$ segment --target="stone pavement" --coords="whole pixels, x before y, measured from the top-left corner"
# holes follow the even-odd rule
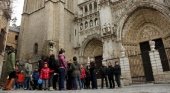
[[[144,84],[140,85],[136,85],[126,86],[121,88],[111,89],[103,89],[91,90],[93,89],[85,90],[87,89],[79,90],[75,90],[59,91],[27,91],[23,90],[7,91],[0,91],[0,93],[170,93],[170,84]]]

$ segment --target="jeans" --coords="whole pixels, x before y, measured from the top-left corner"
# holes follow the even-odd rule
[[[81,87],[84,88],[85,88],[85,78],[82,78],[81,81]]]
[[[25,77],[24,86],[24,88],[28,90],[30,87],[30,77]]]
[[[15,85],[15,89],[18,89],[23,88],[23,83],[21,82],[16,82]]]
[[[59,68],[59,90],[64,90],[65,86],[64,88],[65,76],[65,69],[63,68]]]
[[[38,86],[38,80],[33,80],[34,84],[33,85],[33,90],[38,89],[39,84]]]
[[[49,80],[47,79],[43,79],[43,81],[42,85],[44,90],[50,89],[49,88]]]
[[[83,88],[82,87],[81,80],[80,81],[80,76],[77,76],[73,78],[73,87],[74,89],[78,89],[78,85],[79,85],[79,89]]]

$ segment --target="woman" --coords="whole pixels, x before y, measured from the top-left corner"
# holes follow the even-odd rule
[[[59,61],[59,66],[60,64],[59,69],[59,90],[64,90],[65,87],[64,86],[65,78],[66,74],[67,64],[64,53],[66,52],[62,49],[59,51],[58,59]]]

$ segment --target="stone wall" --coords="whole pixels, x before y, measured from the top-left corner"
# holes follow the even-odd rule
[[[18,42],[17,38],[19,35],[19,32],[17,32],[9,31],[7,39],[7,45],[10,46],[11,46],[16,49],[17,47],[17,42],[18,44],[17,40]],[[17,37],[16,37],[16,36],[17,36]]]
[[[38,11],[33,14],[29,15],[30,14],[24,14],[23,17],[24,17],[22,21],[23,21],[21,25],[21,33],[19,37],[19,46],[20,46],[18,50],[19,50],[19,57],[22,59],[26,57],[31,56],[33,53],[34,44],[37,43],[38,43],[38,52],[41,53],[42,53],[42,50],[44,45],[43,45],[46,39],[46,37],[47,31],[46,33],[47,25],[45,24],[46,22],[46,16],[44,16],[45,14],[45,10],[43,9]]]

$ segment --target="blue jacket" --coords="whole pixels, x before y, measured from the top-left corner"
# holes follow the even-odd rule
[[[32,76],[33,80],[38,80],[39,78],[39,72],[38,71],[34,71]]]

